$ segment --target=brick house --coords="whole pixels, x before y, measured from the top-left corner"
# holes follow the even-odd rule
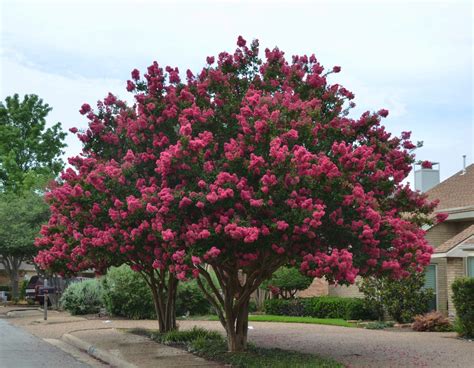
[[[446,221],[427,229],[426,238],[435,249],[430,264],[426,270],[426,286],[431,288],[436,292],[431,304],[432,308],[438,310],[445,315],[453,316],[455,311],[452,301],[452,294],[451,285],[456,277],[467,276],[474,277],[474,163],[439,184],[439,170],[431,169],[420,169],[415,172],[415,188],[427,194],[430,200],[439,199],[439,204],[435,212],[447,213],[449,215]],[[301,292],[297,296],[305,297],[323,295],[350,297],[359,297],[363,296],[356,285],[346,286],[337,286],[327,285],[326,280],[316,279],[308,289]]]
[[[439,204],[436,211],[445,213],[449,215],[445,222],[434,226],[427,230],[426,238],[435,249],[430,264],[426,270],[427,284],[435,290],[437,299],[433,301],[433,307],[446,315],[453,316],[455,311],[452,301],[452,294],[451,285],[456,277],[467,276],[474,277],[474,164],[471,165],[430,189],[426,192],[430,200],[439,199]]]
[[[36,274],[36,270],[34,266],[34,265],[27,263],[23,262],[20,266],[20,280],[27,279]],[[10,280],[8,276],[2,263],[0,261],[0,286],[5,286],[10,285]]]

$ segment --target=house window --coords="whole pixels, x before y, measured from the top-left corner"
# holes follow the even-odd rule
[[[424,288],[427,289],[432,289],[432,290],[434,294],[432,298],[429,302],[429,309],[430,311],[435,310],[437,310],[437,290],[436,269],[436,265],[430,265],[426,267],[425,272],[425,283]]]
[[[468,277],[474,277],[474,257],[468,257],[467,260],[467,273]]]

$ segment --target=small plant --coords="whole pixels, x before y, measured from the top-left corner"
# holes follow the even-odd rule
[[[388,327],[392,327],[394,326],[390,326],[386,323],[382,321],[378,321],[374,322],[370,322],[365,325],[365,328],[375,330],[384,329]]]
[[[452,285],[453,295],[453,300],[456,310],[457,317],[456,324],[456,330],[460,336],[467,337],[474,337],[474,278],[469,278],[460,278],[455,280]]]
[[[73,315],[78,315],[98,313],[103,305],[103,289],[100,280],[96,279],[90,279],[69,285],[63,294],[60,300],[62,307]]]
[[[412,329],[416,331],[425,332],[423,331],[430,332],[444,332],[451,331],[452,327],[448,319],[439,312],[433,312],[427,313],[423,315],[419,315],[415,316],[414,321],[412,325]]]
[[[282,267],[276,271],[271,279],[267,281],[265,285],[272,293],[272,294],[280,297],[284,299],[293,299],[298,291],[307,289],[311,285],[313,278],[302,274],[297,268]]]
[[[206,330],[199,327],[195,326],[190,330],[179,331],[177,330],[171,331],[167,333],[153,335],[153,339],[161,343],[168,344],[187,344],[192,342],[198,339],[209,341],[223,341],[223,337],[218,332],[214,331]]]

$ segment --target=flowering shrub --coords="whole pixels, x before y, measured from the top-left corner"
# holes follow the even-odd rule
[[[330,282],[342,284],[352,283],[357,275],[383,274],[396,278],[408,276],[408,268],[420,270],[429,262],[431,252],[420,226],[430,221],[428,217],[435,205],[402,183],[412,169],[414,146],[407,131],[400,137],[391,136],[380,123],[389,111],[367,112],[357,119],[348,117],[354,95],[341,85],[327,83],[331,73],[340,73],[340,66],[326,71],[315,56],[294,56],[289,62],[278,48],[265,50],[264,59],[260,58],[258,40],[249,44],[239,36],[236,52],[206,58],[207,65],[197,73],[188,70],[183,81],[176,67],[161,68],[155,61],[143,76],[135,69],[126,89],[134,94],[135,104],[131,108],[111,93],[97,105],[97,111],[85,103],[80,110],[90,121],[86,132],[73,129],[84,144],[83,155],[70,159],[71,168],[62,174],[62,181],[48,196],[52,209],[52,217],[36,244],[42,248],[35,261],[43,267],[74,272],[91,266],[100,272],[109,266],[126,263],[146,277],[151,287],[160,324],[172,329],[177,280],[195,279],[216,311],[228,334],[229,350],[244,350],[247,339],[249,296],[281,266],[290,262],[310,277],[326,277]],[[216,272],[217,282],[210,277],[210,269]]]

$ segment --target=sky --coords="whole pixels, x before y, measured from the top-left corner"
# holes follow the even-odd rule
[[[362,111],[387,108],[391,113],[384,123],[390,132],[413,131],[413,141],[424,141],[424,147],[416,151],[417,159],[439,162],[442,181],[462,169],[462,155],[466,155],[468,164],[473,163],[474,151],[473,105],[473,8],[469,0],[433,1],[361,1],[353,0],[311,1],[245,0],[197,1],[87,0],[37,1],[2,0],[0,4],[0,100],[12,94],[37,94],[54,109],[47,120],[51,124],[60,121],[66,131],[71,127],[86,128],[86,120],[77,112],[84,101],[93,104],[110,92],[131,102],[131,95],[126,92],[125,85],[132,69],[143,70],[155,60],[161,65],[179,66],[180,72],[201,70],[207,56],[234,50],[237,37],[241,35],[248,40],[260,39],[261,48],[278,46],[287,56],[313,53],[327,69],[339,64],[343,72],[330,76],[330,83],[338,83],[355,93],[357,106],[351,114],[356,118]],[[81,146],[76,137],[69,133],[65,157],[79,154]]]

